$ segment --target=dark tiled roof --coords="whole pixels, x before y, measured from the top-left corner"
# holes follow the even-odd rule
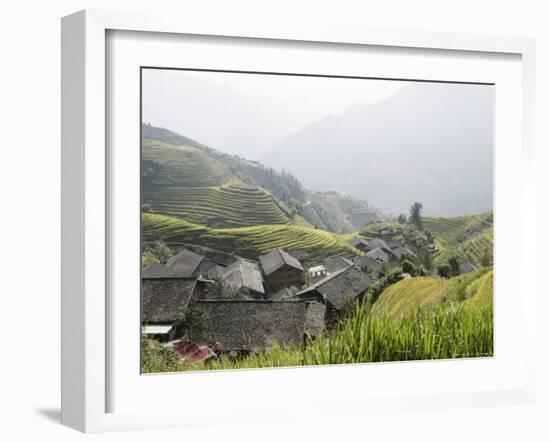
[[[263,294],[265,293],[263,285],[263,280],[261,272],[257,264],[241,258],[234,263],[228,266],[222,276],[223,280],[237,288],[245,288],[258,293]]]
[[[153,263],[148,266],[143,270],[142,274],[142,278],[151,279],[169,278],[173,278],[178,277],[178,273],[173,270],[160,263]]]
[[[304,249],[303,248],[301,249],[297,249],[287,250],[287,253],[295,258],[300,261],[302,261],[308,258],[309,256],[308,252]]]
[[[203,261],[204,257],[193,252],[185,249],[173,256],[167,261],[166,266],[178,273],[179,276],[184,277],[192,277],[195,273],[202,261]]]
[[[375,248],[367,253],[366,256],[370,257],[378,261],[383,262],[388,262],[390,257],[388,253],[379,248]]]
[[[415,257],[416,256],[414,252],[407,247],[399,247],[392,249],[392,251],[397,258],[399,259],[404,255],[409,255],[413,257]]]
[[[287,265],[302,271],[304,271],[303,267],[299,261],[281,248],[272,249],[268,254],[260,256],[260,262],[262,266],[263,270],[266,275],[269,275],[280,268],[286,264]]]
[[[322,299],[331,304],[336,310],[340,310],[344,308],[349,299],[353,299],[366,290],[371,284],[371,278],[356,266],[352,266],[327,276],[304,290],[297,294],[297,297],[303,299],[314,299],[320,295]]]
[[[305,333],[317,334],[324,330],[324,306],[318,306],[315,302],[292,301],[264,301],[207,300],[194,302],[193,306],[204,311],[207,320],[206,329],[202,331],[196,336],[189,336],[193,341],[208,345],[216,351],[262,350],[270,347],[276,343],[285,346],[298,346],[302,345]]]
[[[368,241],[364,239],[357,236],[354,237],[347,241],[351,246],[356,247],[361,246],[368,247]]]
[[[399,247],[403,247],[404,245],[401,241],[397,240],[389,239],[391,240],[385,240],[385,242],[389,248],[394,249]]]
[[[391,249],[384,240],[383,240],[379,238],[373,238],[368,240],[368,247],[371,249],[377,249],[375,248],[386,249],[391,250]]]
[[[207,258],[204,258],[199,265],[196,271],[196,274],[199,274],[205,277],[212,278],[221,277],[225,273],[226,269],[225,267]]]
[[[375,259],[367,255],[363,255],[353,259],[354,264],[364,270],[368,272],[373,272],[378,271],[382,268],[383,264]]]
[[[179,319],[178,315],[180,308],[187,306],[192,298],[196,282],[194,279],[173,278],[169,279],[142,279],[141,302],[141,316],[142,322],[148,323],[169,322],[173,322]]]
[[[354,264],[353,263],[352,261],[341,256],[337,255],[330,258],[329,262],[326,265],[326,269],[329,274],[331,274],[343,269],[344,269]]]

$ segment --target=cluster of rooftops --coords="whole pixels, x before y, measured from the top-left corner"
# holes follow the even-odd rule
[[[369,240],[357,237],[350,240],[350,245],[365,253],[352,259],[339,255],[329,258],[326,263],[305,266],[309,259],[307,251],[303,249],[286,250],[276,247],[255,261],[238,257],[230,264],[225,266],[190,250],[185,249],[173,256],[164,264],[151,264],[142,271],[141,317],[144,333],[165,341],[173,339],[181,308],[196,307],[205,312],[206,324],[200,336],[186,336],[207,345],[215,351],[236,351],[262,349],[272,345],[275,341],[282,345],[292,345],[303,342],[305,335],[314,336],[320,333],[354,300],[363,296],[385,264],[399,259],[404,253],[414,256],[414,252],[398,241],[385,241],[377,238]],[[232,288],[231,299],[214,294],[209,288],[218,281],[222,281]]]

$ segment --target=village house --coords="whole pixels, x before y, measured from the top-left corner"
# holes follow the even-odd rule
[[[222,273],[221,279],[233,287],[242,290],[252,298],[257,299],[263,299],[265,295],[262,274],[257,263],[241,258],[240,257],[237,261],[228,266],[223,274]]]
[[[379,260],[384,260],[384,262],[398,260],[397,256],[393,252],[392,250],[384,240],[379,238],[366,239],[355,236],[347,242],[357,249],[367,254],[375,250],[379,250],[383,252],[387,257],[385,258],[377,252],[371,255]]]
[[[141,319],[143,327],[143,333],[164,341],[173,339],[175,331],[174,325],[179,319],[179,313],[181,309],[187,307],[193,296],[196,284],[196,278],[182,278],[177,273],[161,264],[153,264],[144,269],[142,275],[141,298]]]
[[[331,257],[326,265],[326,270],[329,275],[334,273],[338,271],[349,267],[354,265],[353,261],[339,255]]]
[[[399,247],[404,247],[405,245],[402,241],[398,240],[390,239],[385,239],[384,241],[389,248],[393,250]]]
[[[302,346],[306,336],[317,336],[325,330],[325,305],[317,302],[309,302],[297,300],[287,301],[247,300],[201,300],[193,303],[191,307],[202,310],[206,319],[203,329],[190,332],[188,338],[197,343],[208,345],[212,349],[217,352],[253,352],[267,349],[276,344],[283,346]]]
[[[299,249],[295,249],[287,250],[287,253],[294,257],[295,258],[303,265],[305,261],[309,258],[309,254],[308,253],[305,249],[301,248]]]
[[[327,320],[332,321],[338,313],[344,311],[350,302],[361,296],[372,283],[371,278],[354,265],[327,276],[298,293],[295,298],[309,300],[315,300],[327,304]]]
[[[369,257],[379,262],[384,263],[388,263],[390,260],[390,256],[386,251],[379,248],[375,248],[367,252],[365,256]]]
[[[218,277],[225,272],[225,268],[219,264],[203,256],[186,249],[173,256],[167,261],[166,266],[176,272],[180,276],[190,278],[195,276]]]
[[[377,260],[370,256],[362,255],[353,259],[353,263],[357,266],[363,271],[369,274],[378,276],[378,274],[383,268],[383,263]]]
[[[319,280],[323,278],[327,275],[327,271],[324,265],[319,265],[308,268],[308,275],[310,279],[310,280],[314,281]]]
[[[390,260],[398,259],[397,256],[390,247],[383,239],[379,238],[372,238],[367,241],[368,246],[367,247],[367,252],[369,252],[378,249],[382,250],[386,254]]]
[[[301,287],[305,281],[305,270],[300,262],[281,248],[272,249],[268,254],[263,255],[259,258],[265,277],[265,286],[268,293],[276,292],[285,287]]]
[[[403,246],[398,246],[400,247],[393,248],[392,251],[395,256],[400,260],[403,256],[408,256],[414,258],[416,257],[416,255],[412,250],[407,247]]]
[[[366,239],[356,236],[352,237],[349,241],[348,239],[348,244],[349,244],[353,247],[363,252],[368,252],[366,251],[370,250],[368,242]]]

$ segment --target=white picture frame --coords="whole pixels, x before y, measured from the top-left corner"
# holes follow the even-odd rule
[[[87,432],[209,424],[209,416],[183,410],[157,408],[155,412],[133,411],[109,412],[108,396],[111,388],[109,370],[111,357],[107,330],[111,321],[108,298],[109,251],[112,201],[109,191],[109,161],[106,122],[109,116],[107,95],[109,91],[106,73],[108,51],[106,41],[107,32],[152,32],[164,35],[195,35],[279,40],[288,42],[333,43],[344,45],[367,45],[382,48],[424,49],[476,53],[480,58],[485,54],[511,54],[521,58],[521,147],[522,170],[521,209],[521,273],[523,277],[530,271],[524,258],[535,255],[535,182],[534,169],[535,41],[527,38],[380,30],[332,26],[319,28],[309,25],[298,28],[283,24],[249,23],[211,23],[201,20],[182,22],[176,18],[108,11],[86,10],[63,18],[62,25],[62,346],[62,424]],[[524,352],[519,356],[523,369],[521,382],[486,390],[479,388],[460,393],[434,390],[425,394],[376,396],[338,397],[314,404],[313,414],[367,414],[374,410],[388,411],[479,406],[533,402],[536,393],[534,347],[535,339],[525,339]],[[238,404],[239,410],[249,410],[235,418],[230,412],[216,416],[216,422],[235,422],[282,419],[300,414],[299,407],[258,409],[249,396]],[[536,288],[533,278],[522,277],[520,332],[527,338],[535,336]],[[298,376],[298,372],[287,371],[286,377]],[[240,378],[254,376],[241,371]],[[208,373],[219,377],[218,384],[223,381],[219,373]]]

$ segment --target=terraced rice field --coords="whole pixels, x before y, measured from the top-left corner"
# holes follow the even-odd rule
[[[359,254],[355,249],[348,245],[343,237],[323,230],[293,225],[260,225],[248,227],[232,228],[210,228],[163,215],[145,213],[142,217],[142,238],[144,242],[162,240],[175,251],[180,249],[187,245],[196,245],[229,254],[237,253],[244,258],[257,259],[259,255],[267,252],[276,247],[281,247],[286,249],[303,248],[307,250],[311,259],[323,259],[329,256],[341,253],[349,257]]]
[[[448,218],[434,217],[423,217],[424,227],[431,232],[439,248],[440,252],[436,260],[442,261],[448,258],[450,254],[455,253],[467,259],[471,260],[474,264],[478,264],[481,257],[486,253],[492,256],[493,248],[493,216],[492,211],[477,215],[472,215]]]
[[[230,168],[225,166],[209,154],[195,147],[173,145],[153,140],[144,140],[142,150],[143,202],[151,207],[153,212],[176,217],[194,223],[214,227],[225,227],[229,228],[265,224],[288,224],[289,219],[270,194],[263,189],[245,184],[231,172]]]
[[[467,309],[492,308],[493,290],[493,270],[483,269],[483,270],[452,278],[447,280],[433,277],[418,277],[401,281],[390,286],[383,292],[373,306],[372,313],[377,315],[386,314],[393,320],[403,316],[418,308],[435,308],[447,302],[461,303]]]
[[[241,182],[233,175],[229,169],[206,153],[194,147],[182,146],[177,146],[154,140],[143,140],[142,147],[142,159],[144,168],[150,167],[153,162],[159,167],[154,184],[161,186],[169,185],[179,187],[198,187],[217,186],[230,183],[237,184]]]
[[[183,219],[187,221],[212,227],[235,227],[250,226],[262,224],[284,224],[289,222],[288,218],[275,202],[270,194],[262,189],[242,186],[227,185],[219,187],[186,188],[174,187],[145,190],[143,194],[144,202],[149,204],[154,212]]]

